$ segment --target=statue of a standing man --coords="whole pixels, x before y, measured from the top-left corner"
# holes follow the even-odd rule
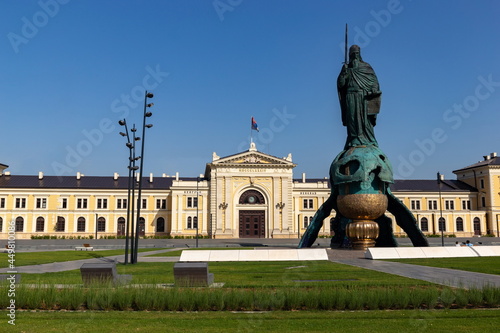
[[[373,145],[378,146],[374,132],[374,127],[376,123],[376,118],[380,108],[380,100],[381,92],[379,88],[379,83],[374,71],[370,65],[362,60],[360,53],[360,47],[356,45],[352,45],[349,50],[349,63],[343,66],[338,78],[337,83],[342,115],[342,119],[343,125],[347,127],[347,141],[344,149],[365,145]]]

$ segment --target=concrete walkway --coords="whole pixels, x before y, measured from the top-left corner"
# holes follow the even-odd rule
[[[48,263],[47,264],[20,266],[14,270],[18,273],[25,273],[36,274],[56,272],[81,269],[79,268],[85,263],[94,263],[111,262],[124,263],[124,255],[112,256],[99,258],[85,259],[72,261]],[[179,257],[145,257],[145,256],[173,251],[183,250],[175,247],[175,249],[166,249],[154,251],[142,252],[138,252],[138,261],[143,262],[175,262],[179,260]],[[13,270],[7,268],[1,268],[0,273],[6,273]]]
[[[365,259],[363,251],[346,250],[338,249],[327,249],[329,261],[363,268],[430,282],[454,287],[469,288],[480,288],[484,286],[491,286],[500,287],[500,275],[495,275],[463,271],[459,270],[413,265],[393,262]],[[37,265],[15,267],[18,273],[43,273],[56,272],[79,269],[85,263],[112,262],[124,262],[124,255],[117,255],[108,257],[78,260],[74,261],[60,262]],[[145,257],[154,254],[182,250],[182,248],[173,248],[154,251],[142,252],[138,252],[138,262],[177,262],[180,257]],[[11,269],[7,268],[1,268],[0,273],[6,273]]]
[[[358,267],[421,280],[443,285],[470,289],[471,288],[481,288],[485,286],[491,286],[500,287],[500,275],[488,274],[443,268],[407,264],[395,262],[365,259],[363,251],[335,250],[327,250],[330,261]]]

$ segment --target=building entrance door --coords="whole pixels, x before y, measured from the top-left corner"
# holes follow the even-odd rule
[[[239,238],[265,238],[265,210],[239,210]]]

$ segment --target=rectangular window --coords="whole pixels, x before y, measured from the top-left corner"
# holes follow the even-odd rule
[[[465,210],[470,210],[471,208],[471,204],[470,200],[462,200],[462,209]]]
[[[68,203],[68,199],[66,198],[62,198],[61,201],[61,207],[62,209],[66,209],[68,208],[67,203]]]
[[[420,210],[420,200],[411,200],[411,209],[414,210]]]
[[[484,179],[480,179],[480,188],[483,189],[484,189],[485,185],[484,184]]]
[[[39,209],[43,209],[47,208],[47,199],[45,198],[37,198],[36,201],[36,208]]]
[[[142,204],[141,209],[147,209],[147,199],[142,199]]]
[[[482,206],[482,207],[486,207],[486,204],[485,197],[483,197],[481,198]]]
[[[454,210],[454,201],[452,200],[445,200],[445,209],[448,210]]]
[[[97,209],[107,209],[107,199],[97,199]]]
[[[187,197],[187,207],[190,208],[196,208],[198,203],[198,198],[196,197]]]
[[[166,209],[166,199],[157,199],[156,202],[156,209]]]
[[[78,198],[77,201],[77,209],[87,209],[88,200],[85,198]]]
[[[117,209],[126,209],[127,207],[127,199],[117,199],[117,206],[116,204]]]
[[[437,210],[437,200],[429,200],[428,203],[428,210]]]
[[[303,199],[303,208],[306,209],[312,209],[314,208],[314,204],[313,199]]]
[[[26,198],[16,198],[15,208],[21,208],[19,209],[26,208]]]
[[[0,208],[5,208],[5,201],[6,203],[5,199],[6,198],[0,198]]]

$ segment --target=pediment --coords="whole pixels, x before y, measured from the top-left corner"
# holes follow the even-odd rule
[[[291,161],[266,154],[258,152],[246,152],[222,158],[212,162],[213,165],[222,166],[229,165],[233,166],[238,165],[247,165],[270,166],[295,166]]]

